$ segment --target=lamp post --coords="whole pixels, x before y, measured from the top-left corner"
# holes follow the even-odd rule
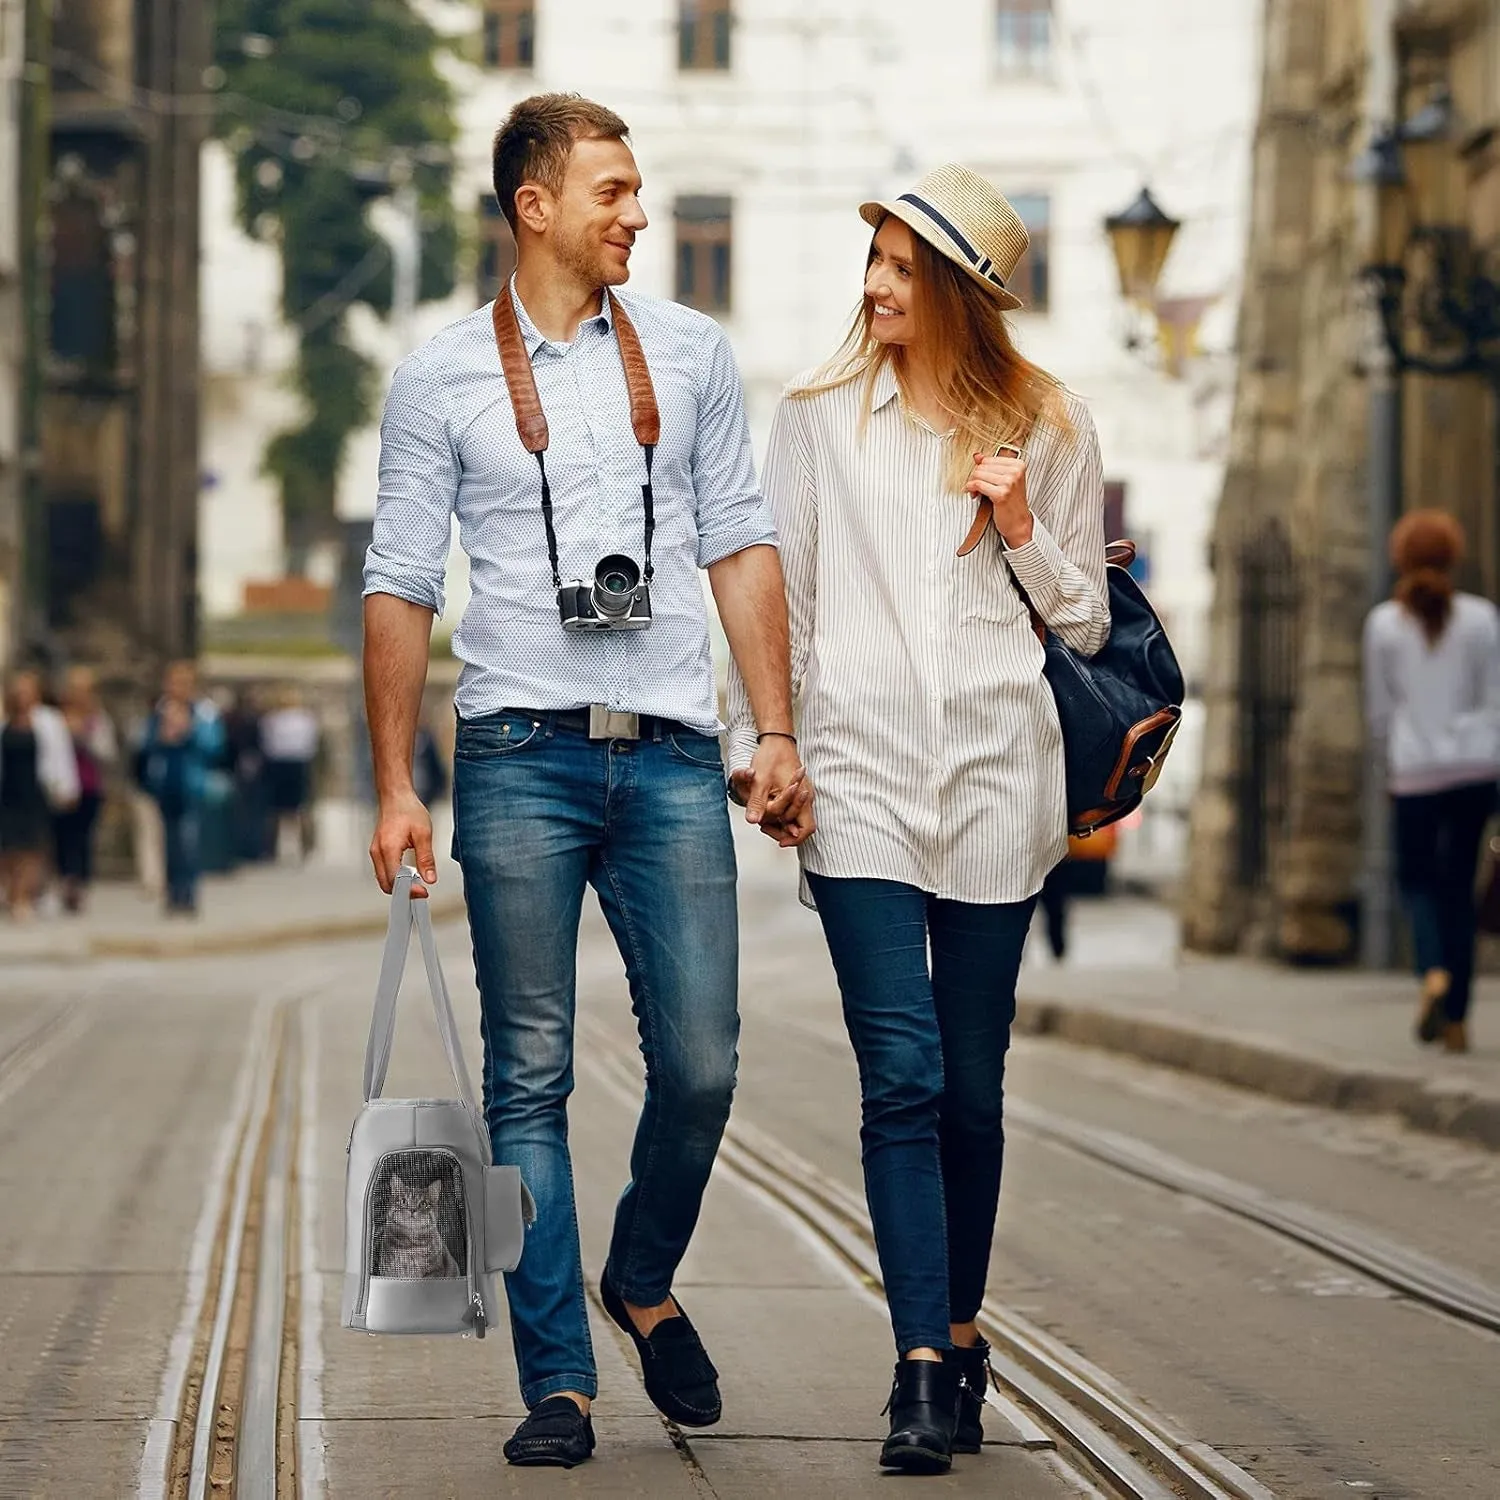
[[[1123,296],[1141,317],[1153,315],[1156,288],[1180,224],[1161,209],[1144,185],[1129,206],[1119,213],[1105,217],[1104,228],[1112,248]],[[1136,349],[1145,339],[1133,326],[1126,335],[1126,348]]]
[[[1361,268],[1361,279],[1371,286],[1386,361],[1372,373],[1368,529],[1370,604],[1388,596],[1391,580],[1387,537],[1403,509],[1401,378],[1407,370],[1438,378],[1484,374],[1500,394],[1500,284],[1486,271],[1463,224],[1443,222],[1442,194],[1423,196],[1413,188],[1407,169],[1409,161],[1429,187],[1439,178],[1458,127],[1450,92],[1441,86],[1423,107],[1403,123],[1381,129],[1349,170],[1351,180],[1374,190],[1376,225],[1374,259]],[[1396,961],[1391,824],[1383,766],[1374,763],[1380,747],[1371,746],[1365,787],[1362,851],[1363,881],[1360,956],[1365,967],[1389,969]]]

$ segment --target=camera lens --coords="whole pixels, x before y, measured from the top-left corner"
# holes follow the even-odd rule
[[[612,555],[603,559],[597,566],[591,600],[597,613],[613,618],[628,616],[634,602],[641,575],[638,565],[625,555]]]

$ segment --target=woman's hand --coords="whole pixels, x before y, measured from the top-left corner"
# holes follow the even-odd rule
[[[992,505],[994,523],[1007,547],[1014,549],[1026,545],[1033,537],[1034,523],[1026,493],[1026,463],[1017,450],[1012,449],[996,455],[974,454],[975,466],[966,487],[968,494],[989,499]]]

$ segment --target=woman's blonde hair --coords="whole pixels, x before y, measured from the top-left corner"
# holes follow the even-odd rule
[[[1041,422],[1068,434],[1072,429],[1064,404],[1064,387],[1056,378],[1019,354],[997,299],[918,235],[912,235],[914,259],[913,295],[920,336],[930,352],[940,404],[953,423],[947,477],[950,488],[961,492],[971,471],[975,452],[993,453],[1000,445],[1022,446]],[[910,395],[902,346],[880,344],[873,336],[873,304],[863,298],[841,348],[803,384],[789,393],[795,400],[863,380],[862,430],[870,418],[875,382],[883,369],[891,366],[904,394]],[[867,267],[876,250],[872,238]]]

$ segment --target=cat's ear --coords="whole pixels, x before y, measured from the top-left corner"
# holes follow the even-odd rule
[[[401,1194],[406,1189],[402,1179],[399,1175],[393,1174],[390,1180],[390,1186],[392,1194]]]
[[[427,1190],[427,1195],[429,1199],[434,1205],[438,1203],[441,1196],[442,1182],[440,1178],[432,1180]]]

